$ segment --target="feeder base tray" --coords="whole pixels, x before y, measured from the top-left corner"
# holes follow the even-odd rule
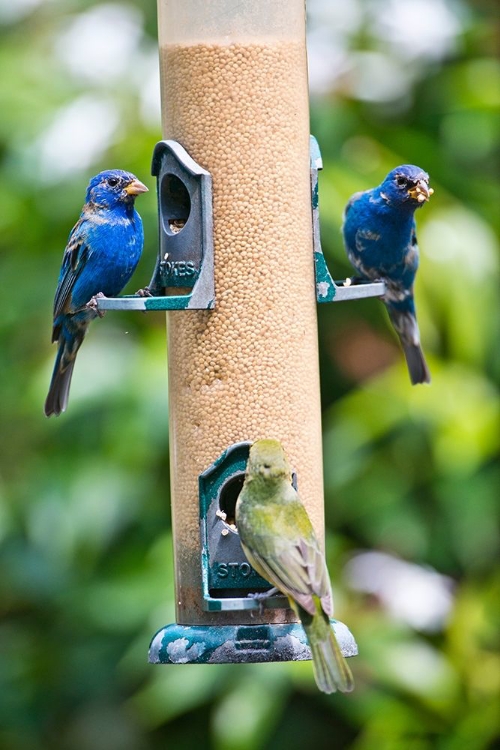
[[[311,660],[311,654],[303,628],[297,623],[266,625],[228,625],[192,626],[172,624],[163,628],[153,637],[149,651],[149,662],[163,664],[228,663],[288,661]],[[337,640],[344,656],[348,657],[358,655],[357,643],[346,625],[338,621],[332,620]]]

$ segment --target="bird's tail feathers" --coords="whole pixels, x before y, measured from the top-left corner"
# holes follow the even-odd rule
[[[74,359],[65,369],[55,366],[44,408],[46,417],[49,417],[53,415],[58,416],[66,410],[68,401],[71,381],[74,365]]]
[[[300,612],[301,620],[308,639],[312,654],[314,674],[318,688],[325,693],[332,693],[338,690],[342,692],[351,692],[354,687],[354,680],[350,669],[340,649],[331,623],[319,605],[317,614],[312,616],[302,610]]]
[[[431,382],[431,375],[420,344],[416,345],[410,344],[405,344],[402,340],[402,344],[412,385]]]
[[[52,415],[58,416],[66,410],[68,401],[71,382],[76,356],[77,352],[81,345],[85,331],[82,336],[76,336],[70,333],[67,337],[63,328],[59,341],[58,350],[50,384],[49,389],[44,408],[45,414],[48,418]]]
[[[388,303],[387,307],[391,321],[400,339],[402,345],[406,360],[411,382],[414,385],[422,383],[430,383],[431,379],[431,375],[422,350],[420,342],[420,334],[417,321],[413,311],[403,310]]]

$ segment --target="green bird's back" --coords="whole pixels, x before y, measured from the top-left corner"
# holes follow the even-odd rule
[[[304,506],[291,483],[291,470],[280,443],[273,440],[259,440],[251,447],[244,485],[236,505],[236,522],[243,549],[249,561],[257,572],[287,596],[292,607],[300,618],[311,646],[316,682],[322,691],[329,693],[339,690],[346,692],[353,689],[352,675],[338,645],[329,619],[333,612],[332,592],[325,559]]]

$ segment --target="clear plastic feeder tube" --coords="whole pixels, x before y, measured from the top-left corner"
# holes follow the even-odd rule
[[[297,475],[299,491],[318,534],[323,537],[322,455],[315,284],[313,262],[309,154],[309,121],[304,0],[159,0],[159,20],[163,137],[179,141],[192,157],[213,175],[215,275],[215,309],[207,311],[174,311],[167,313],[168,339],[172,497],[178,624],[238,623],[283,622],[295,619],[289,610],[266,610],[264,615],[246,611],[216,613],[203,611],[201,590],[198,476],[231,444],[272,437],[281,440]]]

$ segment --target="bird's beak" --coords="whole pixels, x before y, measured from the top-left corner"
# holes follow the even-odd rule
[[[148,188],[141,182],[137,179],[136,178],[125,187],[125,192],[129,195],[135,196],[143,193],[148,192]]]
[[[412,188],[408,191],[410,196],[414,199],[421,203],[428,201],[430,197],[433,193],[433,189],[429,187],[425,180],[419,180],[417,184]]]

